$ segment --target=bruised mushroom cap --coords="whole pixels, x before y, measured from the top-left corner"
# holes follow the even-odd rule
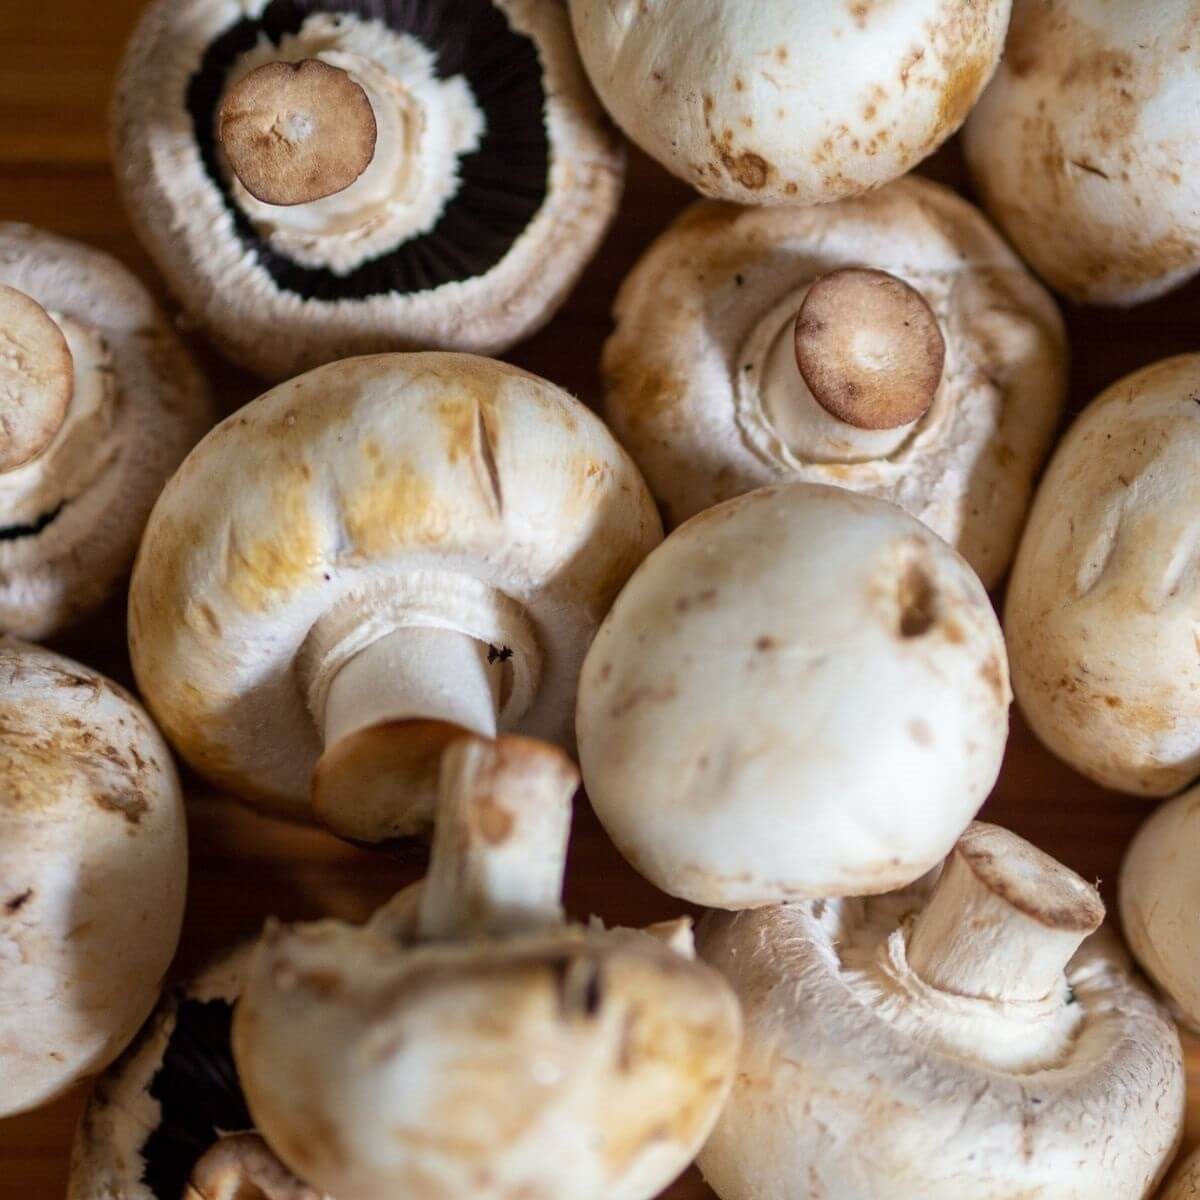
[[[126,52],[111,119],[117,177],[131,221],[186,310],[234,361],[273,380],[343,357],[388,350],[434,348],[496,354],[540,327],[562,303],[614,216],[623,177],[623,154],[586,81],[562,6],[542,0],[457,0],[453,3],[335,0],[300,4],[279,0],[245,6],[209,0],[158,0],[145,11]],[[223,98],[249,74],[270,62],[320,61],[365,89],[379,121],[373,161],[350,188],[322,199],[322,189],[269,198],[312,201],[292,208],[257,201],[235,174],[219,137]],[[300,113],[308,128],[341,129],[347,141],[360,140],[361,123],[347,125],[344,101],[323,94],[327,120],[316,110]]]
[[[654,158],[705,195],[746,204],[817,204],[865,192],[904,174],[932,152],[960,126],[994,70],[1001,54],[1011,1],[911,0],[890,4],[832,3],[827,0],[705,0],[686,4],[649,4],[641,0],[568,0],[582,59],[602,102],[629,137]]]
[[[869,196],[811,209],[741,209],[704,201],[692,207],[654,244],[624,283],[616,305],[617,328],[605,348],[606,417],[644,472],[672,526],[714,504],[759,486],[796,479],[841,486],[896,502],[956,547],[990,587],[998,582],[1013,555],[1037,470],[1048,449],[1065,397],[1066,344],[1061,319],[1052,301],[975,209],[942,186],[910,177]],[[792,349],[793,325],[818,279],[841,279],[863,264],[887,272],[926,302],[940,331],[945,365],[938,362],[936,341],[924,356],[940,377],[930,405],[882,431],[859,428],[824,408],[801,375]],[[856,301],[849,296],[850,333],[862,336]]]
[[[500,702],[499,726],[568,742],[576,683],[585,648],[618,589],[662,534],[653,503],[632,463],[596,416],[554,385],[510,366],[470,356],[429,353],[370,357],[331,364],[274,389],[225,421],[200,443],[165,491],[147,529],[130,588],[130,647],[140,688],[173,744],[198,771],[240,796],[297,819],[308,817],[310,777],[323,748],[310,706],[329,683],[330,668],[393,628],[452,628],[490,646],[509,674]]]
[[[745,1028],[737,1078],[723,1115],[700,1157],[701,1171],[722,1200],[773,1200],[798,1193],[875,1200],[918,1195],[929,1200],[990,1200],[997,1196],[1053,1196],[1057,1200],[1143,1200],[1179,1145],[1185,1097],[1182,1051],[1173,1024],[1137,981],[1116,937],[1100,932],[1084,943],[1046,994],[1018,1000],[935,986],[921,976],[913,950],[914,934],[935,893],[932,876],[896,893],[865,899],[816,900],[706,917],[699,934],[701,954],[730,980],[742,1004]],[[966,880],[984,906],[953,912],[960,876],[947,915],[960,920],[954,949],[986,973],[999,958],[1020,972],[1041,931],[1061,942],[1066,956],[1104,914],[1094,891],[1070,872],[1055,896],[1038,897],[1036,879],[1046,858],[1026,845],[1012,874],[1032,877],[1035,886],[995,893],[998,840],[1021,841],[992,826],[975,825],[964,841],[980,841]],[[1018,943],[988,937],[988,905],[1008,908]],[[977,884],[974,869],[993,876]]]
[[[1127,942],[1140,965],[1165,994],[1178,1018],[1194,1029],[1200,1028],[1200,926],[1196,920],[1200,905],[1200,883],[1195,866],[1200,859],[1200,789],[1195,789],[1162,805],[1143,825],[1126,853],[1120,879],[1120,915]]]
[[[1166,359],[1118,381],[1090,405],[1061,442],[1040,485],[1016,559],[1007,595],[1005,620],[1017,700],[1034,731],[1054,753],[1102,785],[1141,795],[1162,796],[1179,790],[1200,775],[1200,665],[1194,635],[1200,616],[1200,420],[1200,355]]]
[[[186,830],[178,781],[167,748],[145,714],[126,692],[91,670],[45,650],[3,638],[0,649],[0,875],[0,1117],[45,1103],[87,1076],[104,1068],[125,1048],[152,1007],[179,937],[186,886]]]
[[[965,128],[967,161],[986,207],[1024,258],[1054,289],[1089,303],[1129,305],[1157,297],[1194,275],[1200,266],[1200,158],[1189,117],[1200,94],[1200,66],[1194,53],[1195,9],[1190,0],[1157,0],[1151,5],[1132,0],[1075,0],[1070,4],[1015,0],[1004,61]]]
[[[1200,1200],[1200,1151],[1196,1151],[1183,1161],[1172,1174],[1159,1196],[1158,1200]]]
[[[590,648],[580,682],[576,725],[584,778],[594,809],[619,848],[636,868],[666,892],[706,905],[741,909],[788,898],[881,892],[906,884],[940,861],[985,799],[1000,770],[1010,696],[1003,640],[986,592],[965,562],[935,535],[893,505],[828,486],[792,484],[750,492],[690,520],[649,556],[620,595]]]
[[[115,259],[89,247],[20,224],[0,222],[0,288],[13,289],[42,309],[66,340],[70,402],[54,422],[51,439],[37,438],[35,454],[0,469],[0,629],[27,638],[45,638],[80,619],[106,599],[127,571],[151,507],[164,482],[212,419],[208,389],[189,355],[144,287]],[[62,347],[41,341],[41,354],[52,353],[56,377],[63,379]]]

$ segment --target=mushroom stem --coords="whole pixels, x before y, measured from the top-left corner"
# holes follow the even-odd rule
[[[995,826],[977,822],[968,829],[952,852],[924,909],[917,915],[908,938],[907,955],[910,968],[929,985],[947,993],[996,1001],[1027,1002],[1040,1001],[1065,984],[1064,970],[1083,940],[1101,925],[1106,911],[1097,891],[1076,874],[1014,834]]]
[[[196,1163],[184,1191],[183,1200],[321,1200],[321,1195],[298,1179],[279,1161],[258,1134],[239,1134],[219,1139]]]
[[[507,736],[494,741],[465,737],[454,742],[442,756],[438,816],[429,868],[418,901],[417,934],[422,940],[460,940],[479,935],[509,934],[554,928],[564,924],[561,899],[574,792],[579,784],[579,773],[568,757],[555,747],[525,737]]]

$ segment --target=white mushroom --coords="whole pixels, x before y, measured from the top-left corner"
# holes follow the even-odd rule
[[[23,225],[0,223],[0,630],[31,638],[48,637],[89,613],[113,592],[132,560],[144,524],[159,489],[212,419],[207,389],[191,359],[142,285],[114,259],[90,248]]]
[[[200,444],[167,488],[151,519],[135,570],[130,599],[130,650],[142,692],[170,738],[196,770],[238,795],[292,817],[315,816],[342,835],[373,841],[414,833],[431,824],[438,752],[462,728],[485,736],[512,729],[568,743],[577,677],[587,644],[618,589],[662,534],[652,501],[631,461],[597,418],[560,389],[523,371],[481,358],[432,353],[362,358],[329,365],[276,388],[223,423]]]
[[[1053,288],[1086,302],[1127,305],[1152,299],[1194,276],[1200,267],[1200,161],[1189,115],[1200,101],[1200,67],[1194,47],[1196,10],[1191,0],[1073,0],[1069,3],[1014,0],[1010,32],[1002,66],[965,127],[967,160],[986,207],[1022,255]]]
[[[1200,776],[1200,666],[1196,638],[1200,609],[1200,355],[1167,359],[1116,382],[1089,406],[1062,441],[1041,484],[1014,564],[1005,613],[1015,690],[1023,712],[1042,742],[1076,769],[1105,786],[1145,796],[1171,795]]]
[[[604,352],[608,420],[646,474],[670,525],[754,487],[796,479],[835,484],[896,502],[956,546],[989,587],[999,582],[1014,552],[1036,472],[1048,450],[1065,398],[1067,343],[1055,304],[975,209],[943,187],[911,177],[871,195],[817,208],[738,209],[704,201],[692,207],[653,245],[624,283],[616,305],[617,327]]]
[[[118,180],[134,226],[188,312],[234,361],[275,380],[344,356],[425,347],[497,354],[550,319],[591,257],[616,210],[623,176],[623,151],[589,89],[561,5],[540,0],[381,0],[368,6],[343,0],[311,5],[225,3],[220,0],[157,0],[143,14],[125,56],[113,113],[113,140]]]
[[[908,172],[959,128],[995,69],[1002,49],[1012,0],[905,0],[834,3],[826,0],[697,0],[687,3],[647,3],[643,0],[568,0],[583,62],[603,103],[629,137],[663,165],[706,195],[751,204],[816,204],[866,192]]]
[[[1183,1161],[1172,1174],[1158,1197],[1158,1200],[1200,1200],[1200,1151],[1196,1151]]]
[[[662,890],[698,903],[729,908],[752,907],[787,898],[876,893],[905,885],[940,861],[982,804],[999,772],[1007,734],[1008,672],[999,625],[979,579],[949,546],[893,505],[829,486],[793,484],[751,492],[691,519],[649,556],[618,598],[588,653],[578,690],[577,733],[587,790],[601,822],[630,862]]]
[[[0,1118],[43,1104],[110,1063],[124,1049],[153,1006],[179,937],[186,889],[186,830],[179,786],[166,745],[128,693],[91,670],[44,650],[5,638],[0,643],[0,865]]]
[[[1120,915],[1126,938],[1140,965],[1164,993],[1178,1019],[1195,1030],[1200,1028],[1200,881],[1195,865],[1200,861],[1200,787],[1162,805],[1141,828],[1125,855],[1120,881]]]
[[[1115,938],[1098,935],[1076,950],[1105,914],[1097,892],[1079,877],[1017,837],[994,826],[976,824],[963,836],[938,879],[870,899],[819,900],[707,917],[700,934],[701,955],[728,976],[743,1005],[745,1032],[737,1079],[721,1120],[700,1157],[701,1170],[722,1200],[782,1200],[803,1195],[835,1200],[992,1200],[996,1197],[1052,1197],[1057,1200],[1144,1200],[1169,1164],[1181,1136],[1185,1097],[1182,1050],[1172,1023],[1136,980]]]

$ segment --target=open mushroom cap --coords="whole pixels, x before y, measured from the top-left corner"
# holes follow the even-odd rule
[[[1200,1151],[1196,1151],[1183,1160],[1172,1174],[1160,1193],[1157,1200],[1200,1200]]]
[[[794,897],[875,893],[905,885],[940,861],[983,802],[996,779],[1006,740],[1010,696],[1003,638],[985,590],[965,562],[945,543],[895,506],[837,488],[794,483],[756,491],[718,506],[684,524],[644,561],[615,603],[588,653],[580,683],[577,729],[584,779],[596,813],[625,856],[659,888],[698,903],[739,909]]]
[[[1101,785],[1140,795],[1163,796],[1177,791],[1200,776],[1200,665],[1194,637],[1200,610],[1200,406],[1200,355],[1164,360],[1116,382],[1087,408],[1061,442],[1039,488],[1015,562],[1007,596],[1005,622],[1017,698],[1033,730],[1053,752]]]
[[[39,648],[0,638],[0,853],[0,1117],[43,1104],[109,1064],[123,1050],[153,1006],[179,937],[186,887],[186,829],[178,781],[167,748],[143,711],[126,692],[88,668]]]
[[[568,0],[582,59],[602,102],[629,137],[654,158],[705,195],[746,204],[817,204],[868,191],[904,174],[931,153],[961,125],[999,62],[1012,0],[991,0],[965,5],[955,0],[903,0],[899,3],[832,4],[825,0],[708,0],[684,4],[648,4],[640,0]]]
[[[1200,94],[1200,66],[1194,53],[1195,6],[1188,0],[1074,0],[1070,4],[1015,0],[1003,63],[967,124],[964,139],[968,164],[985,206],[1021,254],[1053,288],[1088,303],[1128,305],[1153,299],[1193,276],[1200,267],[1200,158],[1189,117]]]
[[[606,418],[645,473],[670,526],[752,488],[796,479],[833,484],[896,502],[956,547],[991,588],[1009,566],[1032,493],[1034,475],[1048,451],[1065,400],[1067,351],[1063,325],[1054,303],[978,211],[946,188],[919,178],[905,178],[869,195],[819,207],[742,209],[710,202],[694,204],[653,244],[622,285],[616,306],[616,329],[605,348]]]

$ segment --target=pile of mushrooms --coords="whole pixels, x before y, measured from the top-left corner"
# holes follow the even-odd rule
[[[117,261],[99,251],[20,224],[0,223],[0,630],[29,638],[49,637],[91,612],[111,594],[130,566],[148,513],[163,484],[212,419],[207,388],[187,352],[144,287]]]
[[[277,380],[347,355],[428,347],[496,354],[544,324],[566,296],[614,216],[623,178],[623,154],[587,86],[561,6],[541,0],[395,0],[231,5],[218,0],[156,0],[143,14],[126,53],[113,112],[113,154],[126,207],[142,239],[187,311],[234,361]]]

